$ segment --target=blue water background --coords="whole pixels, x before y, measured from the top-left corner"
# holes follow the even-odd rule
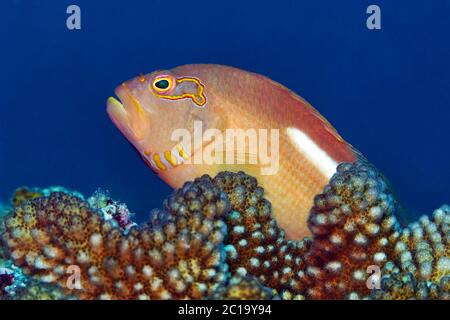
[[[230,65],[260,73],[280,82],[306,98],[337,128],[340,133],[378,167],[391,180],[404,204],[416,214],[430,213],[433,209],[450,200],[450,0],[418,1],[162,1],[5,1],[1,2],[0,33],[0,198],[7,199],[14,188],[23,185],[36,186],[61,185],[89,194],[99,187],[109,190],[113,196],[125,202],[144,220],[151,207],[161,207],[162,199],[169,194],[170,188],[148,169],[108,118],[105,109],[105,100],[121,82],[140,73],[190,63],[216,63]],[[66,9],[69,4],[80,5],[82,13],[82,30],[70,32],[66,27]],[[382,12],[382,30],[371,31],[366,28],[366,7],[371,4],[380,5]]]

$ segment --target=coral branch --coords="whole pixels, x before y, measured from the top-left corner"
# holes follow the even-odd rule
[[[299,241],[288,241],[272,215],[270,203],[264,198],[264,190],[258,186],[256,179],[243,173],[221,172],[213,179],[203,176],[175,191],[164,203],[163,210],[153,210],[146,225],[138,226],[131,222],[126,206],[111,200],[100,206],[97,196],[88,202],[70,193],[54,192],[42,197],[24,195],[6,219],[3,241],[10,257],[27,274],[40,281],[58,285],[69,294],[84,299],[182,299],[186,298],[259,299],[283,298],[288,299],[450,299],[450,248],[449,243],[450,207],[445,206],[435,211],[432,218],[425,217],[403,229],[395,218],[395,202],[383,177],[374,167],[365,162],[358,161],[354,164],[342,163],[323,192],[315,197],[308,221],[312,236]],[[68,281],[73,276],[66,271],[74,264],[80,268],[80,289],[69,290]]]
[[[47,198],[34,199],[14,209],[14,214],[6,220],[7,232],[3,235],[11,257],[25,272],[44,282],[58,283],[61,287],[66,288],[68,277],[66,273],[70,265],[78,265],[81,270],[81,289],[77,293],[80,298],[123,299],[162,299],[201,298],[213,293],[227,278],[226,274],[225,253],[222,243],[226,230],[225,224],[220,219],[229,208],[223,194],[206,179],[202,179],[195,184],[189,183],[172,195],[166,204],[168,219],[164,225],[146,226],[142,229],[132,228],[125,236],[111,221],[106,221],[85,202],[79,198],[63,193],[53,193]]]

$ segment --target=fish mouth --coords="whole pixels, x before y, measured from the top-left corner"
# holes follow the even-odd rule
[[[106,109],[110,118],[117,127],[131,143],[141,155],[147,164],[157,172],[165,171],[179,166],[185,163],[190,157],[188,150],[184,147],[182,143],[179,143],[169,150],[161,152],[155,152],[148,150],[144,147],[143,127],[142,123],[145,123],[144,118],[144,112],[139,102],[131,94],[124,83],[115,90],[117,98],[112,96],[107,99],[106,104]]]
[[[113,96],[108,97],[106,104],[107,106],[107,112],[112,121],[114,122],[117,127],[122,130],[122,127],[125,126],[129,127],[129,121],[127,113],[127,111],[121,100]]]
[[[147,130],[145,123],[145,117],[143,109],[139,102],[129,91],[126,85],[123,84],[114,91],[117,98],[112,96],[107,99],[107,112],[112,121],[132,144],[151,168],[158,172],[165,171],[179,166],[185,163],[190,157],[189,151],[184,147],[182,143],[179,143],[169,150],[161,152],[156,152],[150,151],[145,148],[145,141],[143,133]]]
[[[107,99],[107,111],[112,121],[131,142],[138,142],[142,141],[148,128],[145,112],[139,102],[131,93],[124,82],[122,85],[116,88],[115,93],[116,97],[112,96]]]

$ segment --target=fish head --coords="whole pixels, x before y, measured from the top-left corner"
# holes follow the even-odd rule
[[[187,67],[180,67],[170,70],[160,70],[147,74],[138,76],[119,85],[115,91],[117,97],[109,97],[107,103],[107,111],[112,121],[137,150],[146,162],[154,169],[160,172],[181,165],[195,153],[194,145],[200,147],[204,144],[200,137],[194,137],[194,126],[201,124],[203,129],[223,127],[223,119],[212,111],[214,102],[210,98],[211,89],[209,83],[208,71],[197,71],[194,65]],[[179,142],[182,134],[189,134],[192,138],[190,146]]]

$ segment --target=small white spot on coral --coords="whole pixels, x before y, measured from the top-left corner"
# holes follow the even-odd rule
[[[145,265],[142,270],[145,277],[150,278],[153,274],[153,268],[151,266]]]
[[[242,276],[246,276],[247,272],[247,270],[245,268],[241,267],[239,267],[236,271],[238,275]]]
[[[109,294],[105,293],[103,295],[102,293],[99,297],[100,300],[111,300],[111,296]]]
[[[441,257],[437,262],[437,270],[444,273],[445,274],[450,273],[450,258],[446,257]]]
[[[353,272],[353,278],[356,280],[361,281],[365,279],[365,272],[362,270],[359,269]]]
[[[383,252],[378,252],[374,254],[374,261],[377,262],[385,262],[387,259],[387,255]]]
[[[90,238],[90,242],[93,247],[97,247],[101,245],[102,243],[102,235],[99,233],[93,233]]]
[[[52,274],[46,274],[48,275],[41,276],[40,279],[42,282],[51,283],[49,282],[54,282],[56,280],[56,276]]]
[[[87,253],[82,250],[80,250],[77,255],[77,261],[80,263],[88,263],[90,261],[90,257],[89,257],[88,253]]]
[[[141,291],[143,288],[144,287],[142,283],[138,282],[134,284],[134,290],[137,291]]]
[[[125,268],[127,269],[125,270],[128,276],[132,277],[133,276],[136,274],[135,268],[131,265],[129,265]]]

